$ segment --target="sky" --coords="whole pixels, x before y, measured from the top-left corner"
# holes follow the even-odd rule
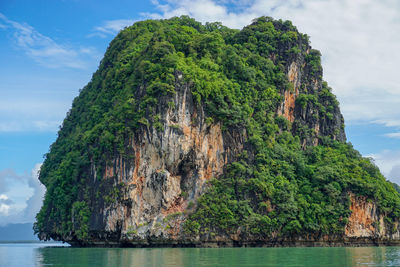
[[[389,180],[400,183],[400,52],[400,1],[396,0],[183,0],[148,1],[124,0],[108,1],[104,0],[0,0],[0,83],[0,224],[33,222],[36,213],[40,208],[45,189],[37,179],[39,169],[45,155],[56,138],[59,127],[73,100],[90,80],[110,42],[120,30],[140,20],[169,18],[173,16],[188,15],[202,22],[218,21],[229,27],[240,29],[259,16],[270,16],[278,19],[291,20],[300,31],[309,35],[313,48],[321,50],[324,77],[338,98],[345,121],[348,141],[365,156],[373,158],[383,173]]]

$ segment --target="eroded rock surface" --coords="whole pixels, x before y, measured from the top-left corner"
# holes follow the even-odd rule
[[[400,233],[398,227],[398,222],[394,222],[392,229],[388,229],[384,220],[385,215],[380,213],[376,203],[375,203],[363,196],[355,196],[354,194],[350,194],[350,199],[351,203],[350,207],[351,213],[348,223],[345,228],[345,236],[351,238],[376,238],[392,240],[400,240]]]
[[[184,216],[184,212],[198,197],[204,191],[206,182],[221,175],[226,164],[233,161],[235,157],[243,148],[246,135],[245,130],[222,132],[220,123],[207,124],[203,108],[198,109],[194,104],[189,85],[182,80],[182,74],[176,73],[177,83],[173,108],[170,103],[161,113],[162,131],[150,126],[143,126],[141,133],[131,137],[129,145],[133,159],[125,160],[121,156],[113,159],[111,164],[107,165],[104,174],[104,179],[109,179],[113,187],[119,188],[118,201],[110,203],[100,201],[96,204],[101,213],[93,215],[91,219],[91,231],[99,240],[103,239],[103,234],[109,236],[111,242],[131,242],[146,242],[147,238],[158,239],[178,239],[182,229],[180,225]],[[97,169],[93,165],[92,170]]]

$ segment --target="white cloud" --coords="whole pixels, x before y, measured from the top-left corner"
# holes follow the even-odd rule
[[[383,135],[390,138],[400,138],[400,133],[398,132],[394,132],[396,133],[389,133]]]
[[[0,133],[3,132],[3,133],[8,132],[6,133],[15,132],[53,132],[57,131],[60,125],[60,121],[59,120],[53,121],[31,121],[28,119],[24,120],[14,121],[4,121],[0,122]]]
[[[2,203],[0,205],[0,214],[2,214],[4,216],[8,216],[9,211],[10,207],[9,205]]]
[[[9,19],[0,12],[0,22],[4,23],[4,27],[0,27],[0,29],[13,31],[13,38],[17,47],[22,50],[31,58],[41,65],[51,68],[57,68],[64,67],[78,69],[87,69],[96,58],[98,60],[99,56],[95,49],[91,47],[76,49],[67,46],[56,42],[52,39],[42,34],[26,23],[20,23]]]
[[[26,100],[26,98],[14,99],[4,96],[4,98],[0,100],[0,132],[10,132],[33,131],[48,131],[55,132],[58,128],[62,121],[62,120],[71,104],[69,103],[73,100],[69,97],[64,100],[54,99],[40,99],[36,96],[32,96]],[[1,99],[1,92],[0,97]]]
[[[10,208],[10,204],[13,204],[13,201],[10,200],[7,195],[3,194],[0,194],[0,214],[2,214],[4,216],[8,216]]]
[[[40,209],[45,191],[45,188],[38,179],[38,172],[40,169],[41,164],[36,164],[30,174],[26,174],[20,175],[11,169],[0,171],[0,225],[4,225],[10,223],[19,223],[34,222],[36,214]]]
[[[400,120],[395,119],[391,119],[392,118],[388,119],[382,119],[374,121],[372,121],[372,123],[381,124],[387,127],[399,127],[400,125]]]
[[[388,175],[387,176],[390,180],[398,184],[399,186],[400,184],[400,163],[398,164],[397,164],[393,166],[392,167]]]
[[[26,201],[27,207],[24,211],[24,215],[23,217],[30,222],[33,222],[42,205],[45,192],[45,187],[38,179],[40,168],[42,164],[38,162],[34,167],[31,172],[30,178],[28,182],[29,187],[33,188],[34,191],[32,196]]]
[[[383,175],[390,180],[397,183],[398,184],[400,184],[400,150],[384,150],[382,151],[374,154],[368,155],[369,157],[373,158],[376,164],[380,169]]]
[[[202,22],[206,22],[221,21],[227,26],[235,28],[240,28],[251,22],[251,20],[260,15],[252,11],[248,8],[239,13],[229,12],[228,7],[222,3],[210,0],[193,0],[195,1],[184,0],[180,1],[176,0],[171,0],[162,2],[156,1],[152,1],[160,11],[159,13],[142,13],[142,15],[150,17],[154,19],[167,18],[175,16],[186,15],[193,17]]]
[[[95,32],[95,33],[90,34],[89,37],[96,36],[98,36],[104,38],[110,35],[115,35],[121,30],[128,26],[131,26],[135,21],[136,20],[126,19],[120,19],[116,20],[110,20],[103,22],[103,24],[94,28]]]
[[[228,26],[235,28],[241,28],[250,23],[252,19],[264,15],[273,17],[277,19],[289,19],[303,32],[310,36],[314,48],[321,50],[323,57],[324,76],[338,96],[346,121],[373,121],[389,126],[388,122],[397,120],[400,115],[400,110],[398,106],[400,102],[400,86],[397,80],[400,57],[398,50],[400,46],[400,2],[395,0],[376,1],[372,0],[291,0],[287,1],[271,0],[235,1],[231,2],[206,0],[167,0],[161,2],[153,1],[160,12],[144,14],[152,18],[167,18],[172,16],[189,15],[203,22],[210,21],[219,21]],[[400,126],[399,122],[394,126]]]
[[[86,71],[79,71],[68,69],[58,70],[47,69],[36,73],[22,72],[11,75],[7,73],[0,73],[0,132],[31,132],[36,131],[56,132],[61,124],[71,106],[71,103],[78,93],[79,89],[83,87],[85,83],[90,80],[91,73]]]

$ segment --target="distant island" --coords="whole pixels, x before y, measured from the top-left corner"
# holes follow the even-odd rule
[[[61,240],[77,246],[287,246],[400,245],[400,195],[369,159],[363,157],[346,140],[344,120],[337,99],[323,77],[320,52],[311,47],[308,36],[299,32],[291,22],[261,16],[241,30],[231,29],[217,22],[202,24],[187,16],[168,19],[140,21],[120,32],[110,44],[97,71],[75,99],[41,168],[39,179],[47,188],[43,205],[33,229],[41,240]]]
[[[38,236],[34,235],[33,228],[33,223],[21,223],[19,224],[10,224],[2,226],[0,226],[0,242],[8,242],[13,241],[11,242],[22,241],[29,241],[33,242],[35,241],[39,241]]]

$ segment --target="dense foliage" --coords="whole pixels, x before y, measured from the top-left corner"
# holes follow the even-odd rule
[[[121,31],[111,43],[98,69],[89,83],[75,100],[41,169],[40,179],[47,189],[43,207],[37,217],[35,228],[36,233],[53,233],[62,236],[74,231],[79,240],[87,238],[90,209],[90,195],[94,189],[89,187],[90,164],[95,162],[97,179],[102,184],[102,175],[108,160],[117,153],[127,158],[132,157],[126,145],[130,137],[143,126],[153,127],[163,132],[163,124],[158,113],[160,98],[171,98],[175,93],[176,72],[182,73],[186,81],[192,85],[192,92],[198,106],[203,105],[208,117],[208,122],[221,122],[225,131],[236,128],[246,128],[250,150],[243,151],[238,161],[229,165],[224,176],[212,181],[208,192],[199,199],[185,225],[188,234],[221,231],[228,233],[241,229],[255,235],[265,236],[273,232],[287,234],[315,232],[328,233],[341,233],[349,215],[348,191],[365,195],[376,201],[383,212],[391,219],[399,216],[400,197],[391,184],[387,183],[376,167],[347,144],[332,140],[330,136],[320,137],[321,145],[304,149],[300,140],[313,131],[305,126],[298,126],[294,135],[291,123],[282,116],[276,116],[276,110],[282,99],[281,91],[294,90],[284,71],[290,61],[299,56],[304,56],[310,77],[321,80],[322,72],[319,51],[310,49],[307,36],[302,34],[288,21],[276,21],[264,16],[240,31],[227,28],[218,23],[208,23],[204,25],[186,16],[167,20],[151,20],[139,22]],[[311,104],[320,110],[318,119],[330,121],[339,105],[325,82],[320,91],[300,94],[295,104],[305,108]],[[116,192],[108,189],[111,196]]]
[[[232,164],[223,178],[213,180],[209,193],[202,196],[198,202],[198,208],[186,225],[188,232],[208,234],[212,231],[219,231],[223,228],[228,233],[235,233],[238,228],[243,232],[266,237],[275,232],[285,235],[316,233],[329,234],[342,234],[350,213],[348,192],[366,196],[376,201],[389,222],[399,217],[399,196],[371,162],[367,159],[363,158],[349,145],[336,142],[311,148],[301,153],[299,145],[295,138],[288,135],[277,140],[270,149],[266,149],[257,153],[255,164],[251,165],[244,160]]]
[[[398,184],[394,183],[392,183],[396,191],[400,193],[400,186]]]

